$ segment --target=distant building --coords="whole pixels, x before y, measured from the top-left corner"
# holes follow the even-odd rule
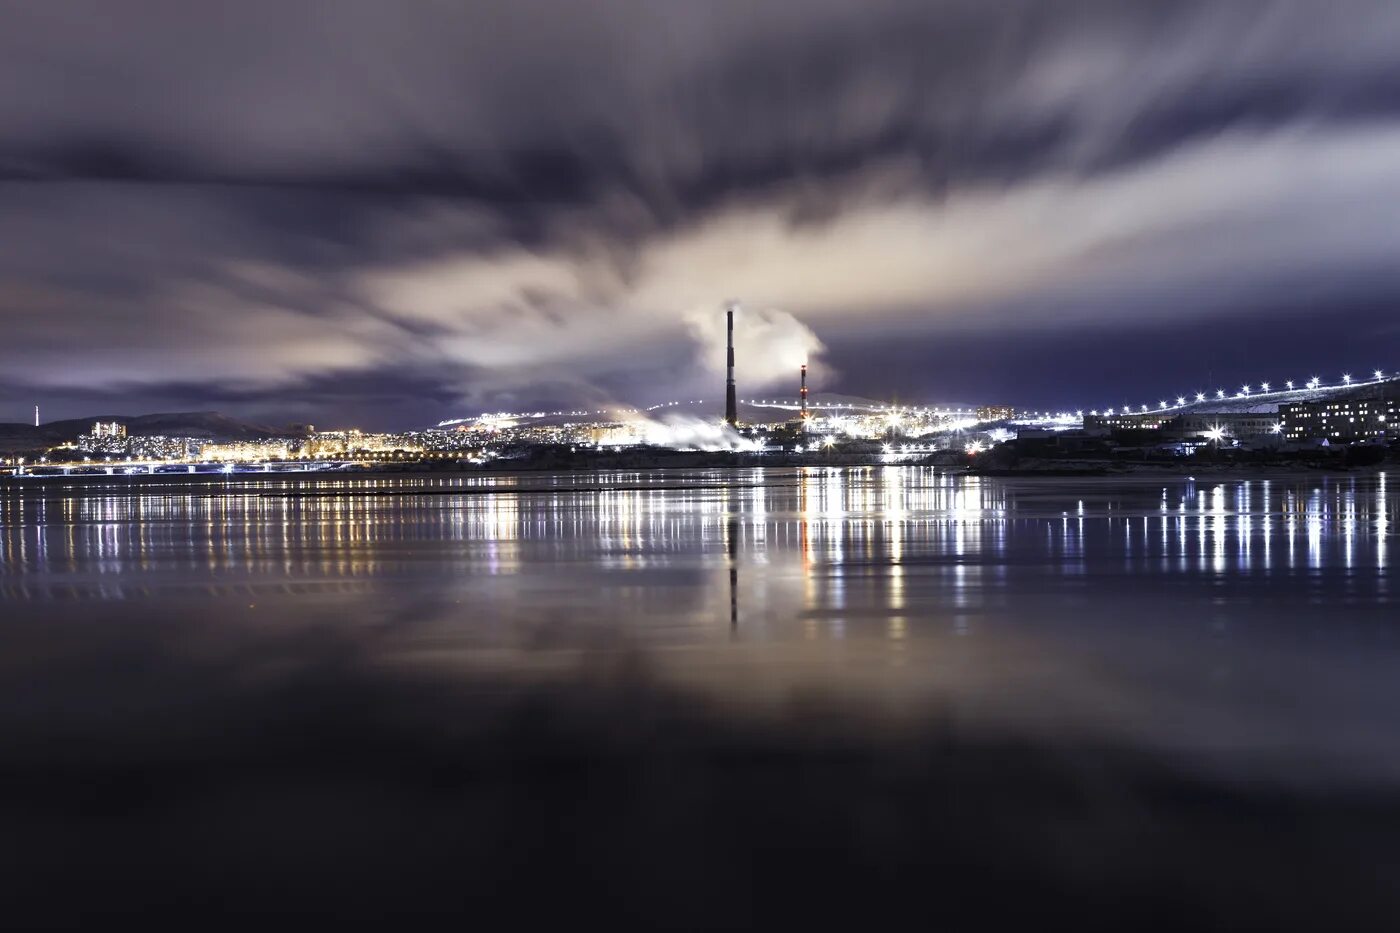
[[[1238,438],[1264,436],[1278,433],[1279,416],[1269,413],[1193,413],[1174,415],[1156,412],[1107,415],[1084,415],[1083,420],[1084,429],[1089,432],[1100,432],[1116,430],[1134,430],[1159,431],[1167,437],[1178,438],[1196,438],[1209,436],[1218,429],[1225,435]]]
[[[587,441],[592,444],[606,446],[623,446],[643,443],[645,439],[645,433],[641,425],[635,424],[615,423],[617,424],[602,424],[590,427],[587,432]]]
[[[986,422],[1010,420],[1016,418],[1016,410],[1010,406],[991,405],[989,406],[979,406],[975,413],[978,421]]]
[[[221,443],[212,443],[204,445],[200,453],[201,458],[207,461],[224,462],[247,462],[288,459],[288,443],[284,440],[259,440],[252,441]]]
[[[1086,431],[1129,430],[1159,430],[1170,420],[1170,416],[1158,413],[1124,413],[1113,415],[1083,415],[1083,426]]]
[[[390,453],[397,451],[416,454],[424,449],[420,434],[367,434],[355,429],[350,430],[318,432],[299,443],[300,456],[315,458],[330,458],[365,453]]]
[[[1171,419],[1163,427],[1163,432],[1172,437],[1197,438],[1208,436],[1219,428],[1225,435],[1237,438],[1262,437],[1278,434],[1279,417],[1272,413],[1200,413],[1196,414],[1184,414]]]
[[[86,451],[96,454],[113,455],[125,455],[130,453],[128,447],[135,438],[128,438],[125,425],[118,422],[94,422],[90,433],[78,436],[70,446],[75,449]]]
[[[1400,417],[1400,397],[1353,398],[1323,401],[1290,403],[1280,407],[1281,432],[1290,441],[1313,440],[1326,440],[1332,443],[1348,443],[1357,441],[1400,436],[1400,430],[1395,427]]]

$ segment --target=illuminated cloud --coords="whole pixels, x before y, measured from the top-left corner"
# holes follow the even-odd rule
[[[736,378],[750,390],[765,389],[778,385],[791,386],[800,366],[815,361],[824,347],[813,331],[789,313],[776,309],[739,306],[735,314],[734,339],[738,352],[735,366]],[[699,363],[715,377],[725,372],[727,365],[727,321],[711,307],[700,305],[686,316],[686,322],[700,349]]]
[[[1307,301],[1375,342],[1394,335],[1396,233],[1389,208],[1400,194],[1400,122],[1392,60],[1400,35],[1400,8],[1381,0],[1342,2],[1326,18],[1304,3],[1045,0],[843,0],[480,4],[423,7],[343,0],[332,19],[305,3],[75,2],[8,7],[0,40],[0,373],[0,388],[16,399],[93,389],[179,405],[202,382],[209,398],[274,405],[296,398],[338,415],[359,405],[427,421],[504,399],[636,401],[705,394],[722,362],[721,305],[742,299],[740,378],[750,388],[785,385],[797,361],[816,354],[814,376],[834,389],[1005,392],[1036,379],[1036,356],[1054,335],[1101,348],[1101,361],[1130,355],[1168,321],[1258,329],[1262,344],[1210,362],[1240,382],[1300,373],[1320,350],[1261,323],[1265,315]],[[1152,393],[1174,391],[1182,361],[1160,360],[1130,370]],[[1273,360],[1280,371],[1244,372],[1246,350]],[[890,366],[889,346],[917,354],[918,365]],[[1073,371],[1088,391],[1098,366]],[[993,360],[1029,361],[1000,375]],[[1065,379],[1058,359],[1042,371]]]

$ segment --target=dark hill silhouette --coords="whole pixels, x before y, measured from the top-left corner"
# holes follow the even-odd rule
[[[305,433],[286,427],[274,427],[237,418],[215,411],[160,413],[135,416],[121,415],[96,415],[89,417],[50,422],[37,426],[19,423],[0,423],[0,450],[11,451],[36,450],[71,440],[90,431],[95,422],[115,422],[125,425],[129,436],[179,436],[205,438],[213,440],[240,440],[264,437],[295,437]]]

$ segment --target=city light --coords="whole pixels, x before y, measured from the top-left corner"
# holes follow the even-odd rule
[[[197,437],[129,436],[124,422],[89,423],[87,432],[28,458],[19,474],[42,477],[46,472],[101,471],[103,462],[108,475],[122,460],[122,472],[163,472],[175,467],[192,472],[293,471],[311,469],[365,469],[376,463],[409,463],[449,459],[464,465],[514,459],[533,446],[567,445],[570,452],[637,446],[692,450],[725,449],[756,453],[777,452],[755,430],[794,429],[799,402],[786,399],[765,399],[773,415],[745,426],[738,436],[701,442],[699,427],[715,427],[699,412],[683,423],[660,422],[646,413],[699,404],[698,400],[670,400],[643,407],[569,411],[498,412],[441,422],[439,427],[396,434],[371,434],[352,429],[240,440],[213,440]],[[1060,432],[1084,423],[1085,411],[1019,410],[1000,404],[969,408],[904,406],[881,403],[837,404],[812,401],[810,414],[797,432],[815,434],[785,449],[798,453],[832,450],[842,437],[889,440],[885,453],[954,451],[981,452],[1017,439],[1017,429],[989,428],[998,422]],[[1214,399],[1231,405],[1216,410],[1232,413],[1199,435],[1219,443],[1227,433],[1245,447],[1262,434],[1304,438],[1311,424],[1296,426],[1286,417],[1274,422],[1261,410],[1250,411],[1255,395],[1275,393],[1274,383],[1262,381],[1230,391],[1222,388],[1160,398],[1157,402],[1092,410],[1089,416],[1125,419],[1105,427],[1181,431],[1187,422],[1169,418],[1179,410]],[[1334,389],[1386,379],[1384,370],[1376,369],[1365,380],[1343,373]],[[1314,375],[1307,382],[1281,381],[1289,390],[1333,388]]]

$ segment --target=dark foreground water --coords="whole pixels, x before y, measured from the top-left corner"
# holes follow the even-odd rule
[[[1268,478],[982,480],[908,468],[506,477],[26,480],[0,485],[0,916],[6,927],[84,927],[131,917],[199,929],[458,916],[490,929],[552,925],[695,929],[828,927],[989,929],[1014,924],[1085,929],[1394,929],[1400,922],[1400,621],[1395,593],[1400,477],[1319,474]]]

